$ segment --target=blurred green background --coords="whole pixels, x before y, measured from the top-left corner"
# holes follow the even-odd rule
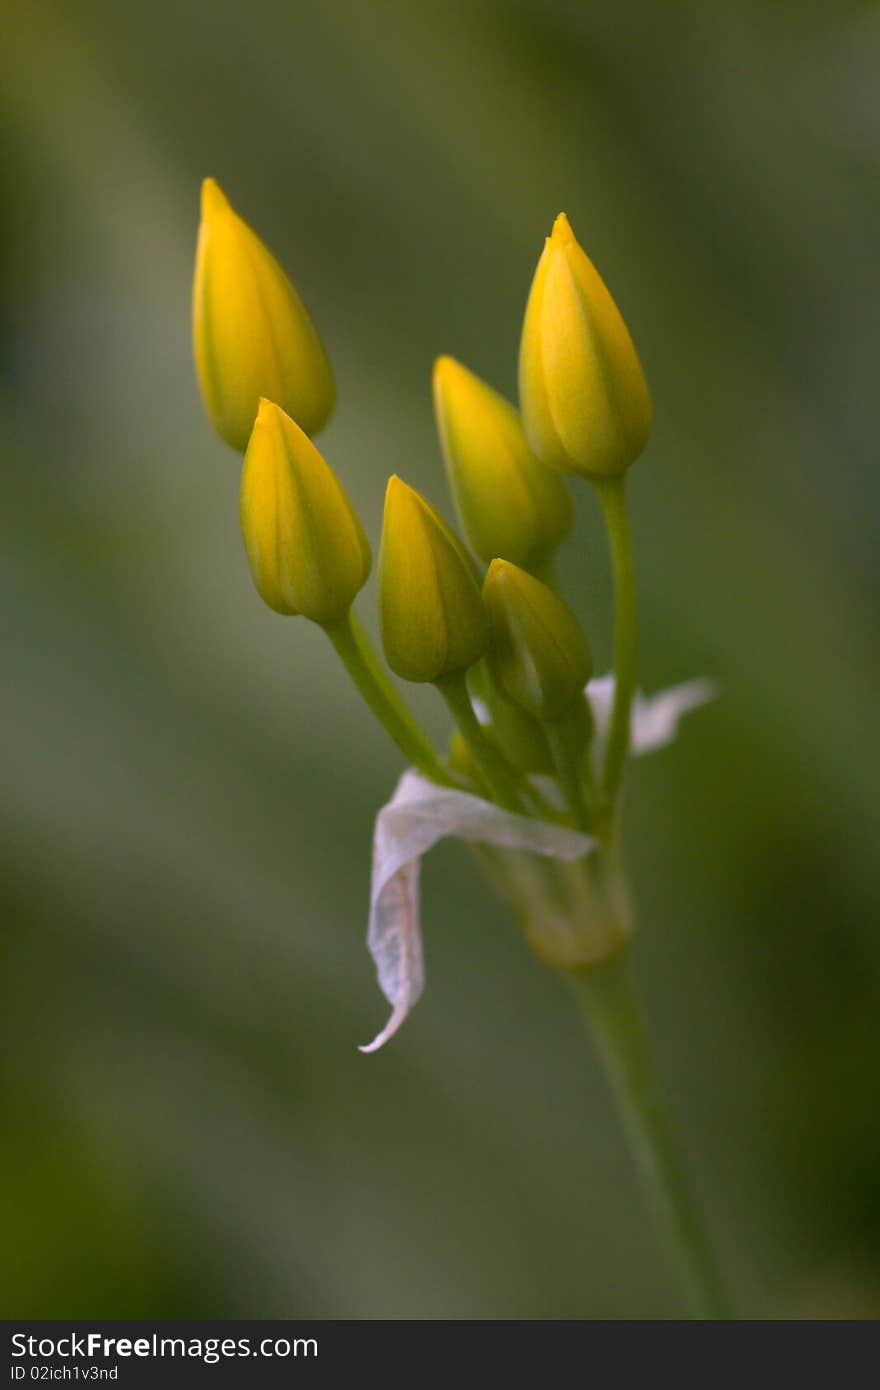
[[[0,55],[3,532],[2,905],[2,1312],[9,1316],[678,1317],[681,1305],[645,1214],[598,1066],[556,979],[531,959],[462,847],[443,845],[427,860],[423,887],[429,990],[401,1034],[375,1058],[356,1051],[386,1017],[364,946],[372,817],[396,781],[401,761],[354,696],[320,631],[262,608],[248,577],[238,527],[238,462],[204,420],[190,360],[189,300],[200,178],[211,173],[286,264],[318,321],[339,377],[339,410],[320,442],[377,540],[385,475],[396,470],[451,514],[433,429],[428,376],[435,353],[451,352],[513,395],[519,326],[532,270],[554,215],[564,207],[622,307],[640,349],[657,407],[655,438],[631,477],[647,690],[704,672],[723,682],[723,699],[690,718],[680,743],[634,767],[627,838],[642,919],[638,966],[666,1076],[738,1313],[758,1317],[880,1314],[880,922],[877,694],[877,376],[880,291],[880,9],[870,4],[573,0],[159,1],[11,0]],[[593,497],[578,486],[579,530],[563,552],[562,575],[604,667],[610,650],[607,565]],[[415,703],[438,734],[445,720],[427,691]]]

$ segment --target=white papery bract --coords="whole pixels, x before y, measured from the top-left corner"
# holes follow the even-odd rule
[[[441,839],[451,837],[500,849],[515,850],[565,861],[578,860],[595,848],[596,840],[577,831],[543,821],[512,814],[474,794],[443,788],[408,769],[402,776],[390,801],[378,812],[374,830],[368,947],[376,966],[380,988],[393,1009],[387,1023],[373,1041],[359,1050],[373,1053],[394,1035],[424,990],[424,966],[419,910],[420,859]],[[718,690],[713,681],[700,679],[670,688],[648,698],[638,692],[633,703],[631,726],[631,753],[639,756],[672,743],[682,715],[714,698]],[[613,674],[593,679],[587,688],[596,728],[596,751],[600,756],[610,721],[615,686]]]

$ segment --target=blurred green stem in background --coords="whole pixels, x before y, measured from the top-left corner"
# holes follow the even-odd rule
[[[652,1047],[640,1001],[631,974],[627,947],[602,964],[569,972],[579,1005],[600,1053],[616,1102],[639,1175],[659,1228],[673,1256],[692,1318],[717,1319],[728,1317],[712,1249],[690,1192],[654,1065]]]

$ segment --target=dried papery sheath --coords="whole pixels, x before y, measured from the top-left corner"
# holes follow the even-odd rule
[[[716,698],[720,692],[717,682],[708,678],[697,678],[659,692],[651,697],[636,691],[631,716],[630,751],[635,757],[661,748],[673,742],[677,735],[679,722],[684,715]],[[609,728],[614,699],[615,683],[613,675],[608,674],[591,680],[587,688],[587,695],[592,709],[598,737],[598,749],[600,753]]]
[[[370,912],[367,943],[377,971],[380,986],[393,1011],[386,1025],[372,1042],[360,1050],[374,1052],[394,1035],[424,990],[424,969],[419,908],[420,858],[442,839],[452,837],[473,843],[570,862],[580,859],[594,848],[595,840],[571,829],[509,813],[475,795],[441,788],[409,769],[402,777],[391,800],[378,813],[374,830]],[[682,715],[711,699],[716,692],[711,680],[695,680],[648,697],[638,696],[633,709],[632,743],[634,753],[646,753],[673,741]],[[613,675],[592,680],[586,691],[595,715],[600,746],[608,723],[614,691]]]
[[[375,962],[381,988],[393,1009],[385,1028],[361,1051],[376,1051],[396,1032],[423,991],[424,981],[418,894],[421,857],[440,840],[447,837],[569,861],[582,858],[595,844],[590,838],[566,828],[512,814],[472,794],[441,788],[410,770],[403,775],[390,802],[378,813],[374,833],[368,948]]]

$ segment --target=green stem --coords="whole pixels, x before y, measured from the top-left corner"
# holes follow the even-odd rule
[[[615,683],[615,698],[602,775],[602,793],[612,810],[619,791],[629,745],[632,700],[635,694],[637,638],[636,597],[632,543],[627,510],[624,477],[602,479],[596,483],[609,541],[615,594],[614,659]]]
[[[473,710],[464,672],[452,672],[436,682],[437,687],[446,702],[471,753],[481,776],[499,805],[512,812],[524,815],[528,813],[517,789],[515,778],[505,759],[486,738]]]
[[[582,707],[575,709],[560,719],[547,722],[543,727],[549,745],[557,775],[568,808],[577,828],[587,834],[592,834],[592,823],[586,802],[583,778],[584,752],[587,729]]]
[[[430,780],[449,787],[458,787],[459,783],[443,766],[428,739],[420,728],[382,666],[357,617],[350,610],[344,619],[326,626],[325,630],[359,691],[372,711],[411,764]]]
[[[600,966],[569,972],[580,1007],[599,1048],[646,1196],[678,1270],[683,1291],[692,1318],[719,1319],[727,1316],[713,1253],[691,1195],[655,1071],[652,1048],[639,999],[631,979],[627,949]]]

